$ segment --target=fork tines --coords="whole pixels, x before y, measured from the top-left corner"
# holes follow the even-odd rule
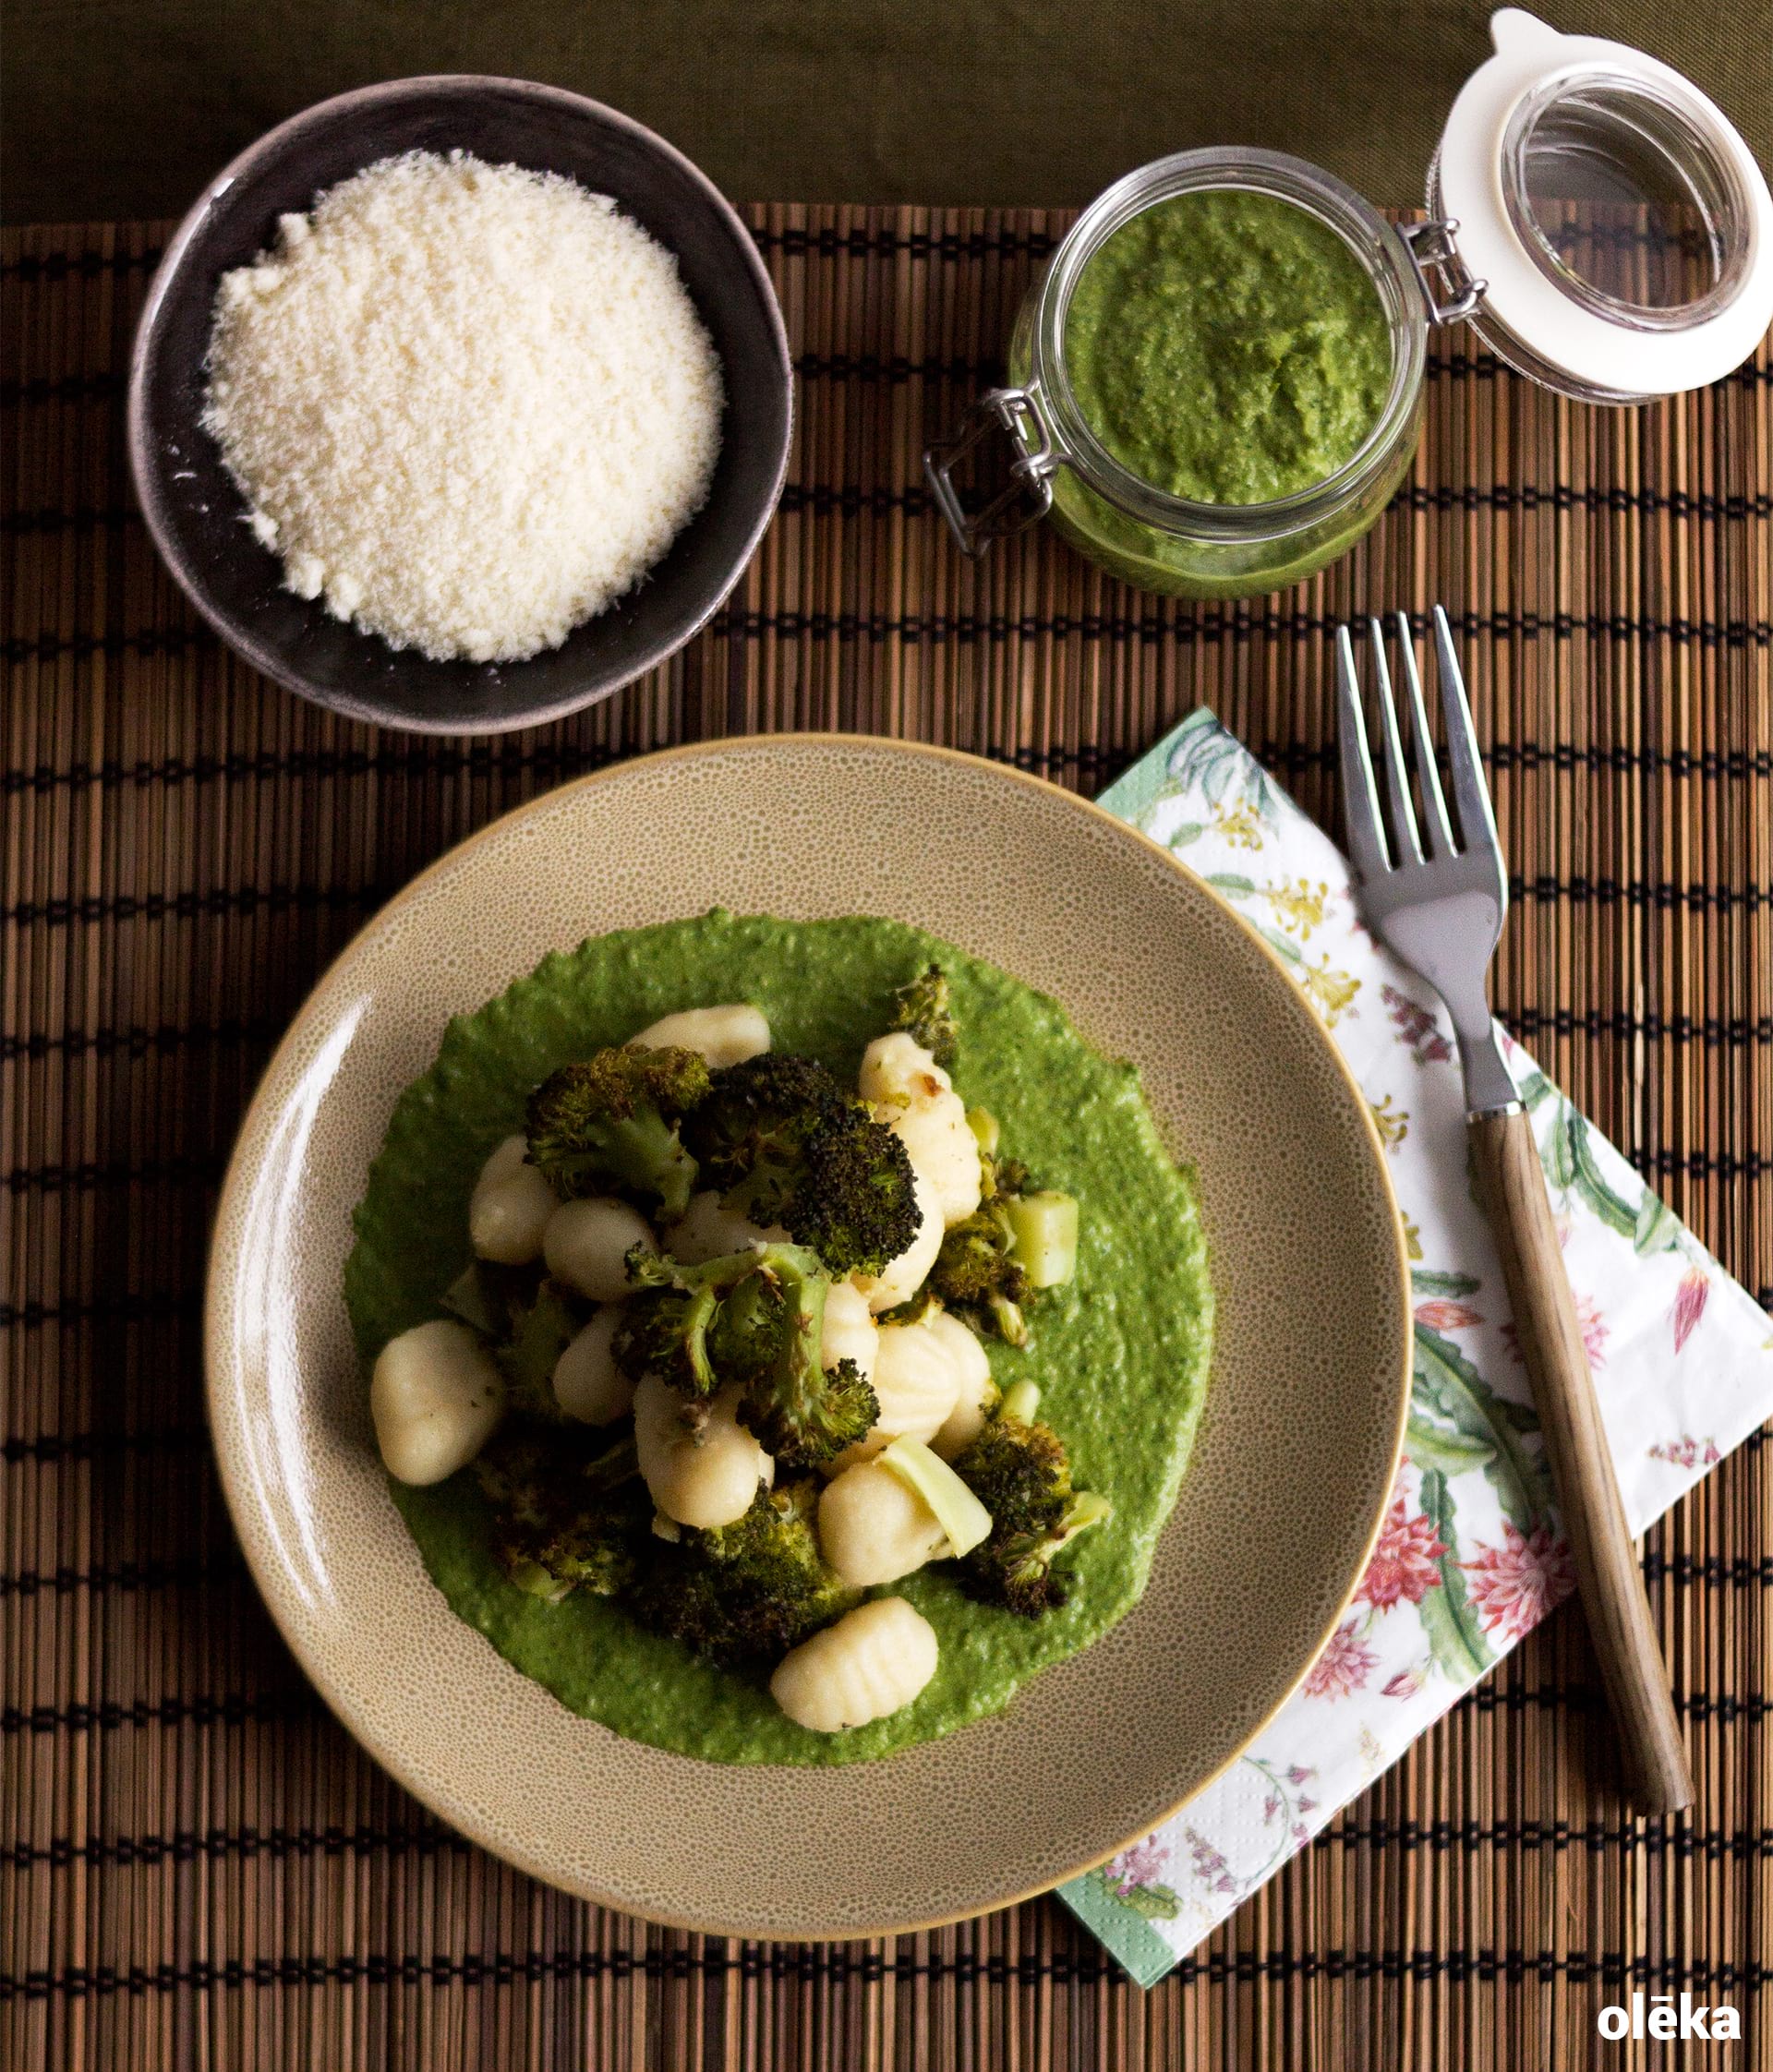
[[[1349,626],[1340,627],[1337,634],[1339,734],[1349,852],[1363,879],[1497,844],[1496,830],[1471,715],[1445,612],[1438,604],[1431,616],[1453,796],[1458,817],[1458,839],[1448,814],[1406,613],[1394,614],[1400,666],[1410,705],[1409,717],[1422,829],[1411,791],[1383,628],[1377,616],[1369,620],[1382,744],[1385,789],[1392,832],[1390,848],[1369,749],[1361,682]]]

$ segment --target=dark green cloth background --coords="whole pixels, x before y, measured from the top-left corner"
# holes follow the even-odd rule
[[[1234,140],[1290,149],[1324,163],[1383,203],[1417,201],[1442,116],[1461,81],[1486,54],[1488,7],[1472,0],[3,0],[5,134],[0,142],[0,195],[9,223],[178,214],[211,174],[261,130],[302,106],[356,84],[422,71],[490,71],[555,82],[608,101],[665,133],[737,199],[1061,204],[1081,201],[1127,167],[1175,149]],[[1766,166],[1773,162],[1773,0],[1578,0],[1549,11],[1555,26],[1635,42],[1680,67],[1726,106]]]

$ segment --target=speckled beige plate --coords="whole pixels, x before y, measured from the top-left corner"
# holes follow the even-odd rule
[[[277,1621],[326,1699],[368,1749],[439,1814],[521,1867],[589,1898],[675,1924],[748,1936],[808,1937],[886,1933],[992,1909],[1082,1870],[1160,1820],[1234,1757],[1297,1684],[1358,1580],[1394,1469],[1407,1391],[1408,1305],[1399,1224],[1367,1107],[1297,989],[1245,923],[1174,859],[1097,809],[1040,781],[947,752],[845,737],[777,737],[675,751],[570,785],[513,813],[445,857],[390,904],[328,971],[278,1050],[245,1123],[218,1211],[205,1324],[211,1415],[223,1478],[252,1569]],[[885,1761],[827,1770],[711,1766],[631,1742],[567,1712],[455,1618],[428,1578],[379,1468],[339,1284],[356,1204],[398,1092],[433,1059],[447,1017],[477,1006],[551,951],[604,930],[681,917],[716,906],[796,917],[878,912],[931,929],[1059,997],[1094,1044],[1135,1060],[1173,1150],[1198,1165],[1212,1249],[1219,1331],[1207,1411],[1180,1500],[1140,1607],[1098,1644],[1036,1679],[1004,1714]]]

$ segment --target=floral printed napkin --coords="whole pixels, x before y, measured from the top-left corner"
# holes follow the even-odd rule
[[[1556,1515],[1494,1245],[1468,1188],[1463,1082],[1447,1016],[1428,985],[1372,940],[1358,920],[1345,860],[1209,711],[1199,710],[1102,796],[1101,803],[1182,857],[1251,922],[1295,975],[1363,1088],[1392,1162],[1416,1287],[1414,1389],[1404,1458],[1377,1549],[1346,1615],[1292,1698],[1241,1759],[1156,1832],[1059,1891],[1140,1984],[1152,1984],[1369,1783],[1574,1587],[1574,1566]],[[1713,1259],[1618,1153],[1511,1042],[1509,1051],[1538,1138],[1629,1520],[1639,1533],[1773,1412],[1773,1320]]]

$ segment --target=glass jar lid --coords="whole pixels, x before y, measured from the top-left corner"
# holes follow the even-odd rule
[[[1522,9],[1503,8],[1490,18],[1495,53],[1467,81],[1450,112],[1429,182],[1430,214],[1445,218],[1460,267],[1481,286],[1470,320],[1501,357],[1550,386],[1584,398],[1632,401],[1680,392],[1721,379],[1750,355],[1773,320],[1773,197],[1747,145],[1723,113],[1678,71],[1629,46],[1599,38],[1562,35]]]

